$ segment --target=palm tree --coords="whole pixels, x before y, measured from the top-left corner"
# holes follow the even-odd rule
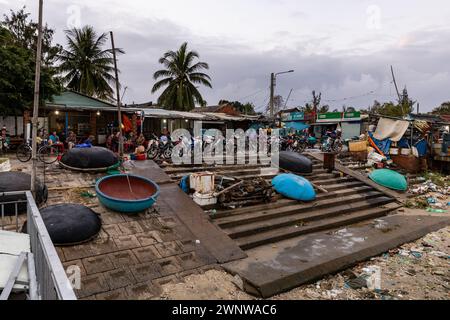
[[[63,75],[63,82],[68,88],[90,96],[112,101],[114,91],[111,85],[115,80],[113,74],[114,68],[113,49],[103,49],[104,45],[108,38],[106,33],[102,33],[99,37],[92,26],[86,26],[81,29],[74,28],[70,30],[66,30],[67,49],[63,49],[58,58],[61,62],[59,69]],[[123,49],[116,49],[116,54],[120,53],[124,53]]]
[[[163,78],[155,83],[152,89],[152,94],[164,87],[166,87],[158,99],[158,104],[167,109],[190,111],[194,108],[196,104],[203,106],[206,104],[201,95],[196,84],[202,84],[212,89],[211,78],[206,74],[201,72],[202,69],[209,69],[208,63],[202,62],[193,63],[195,58],[199,58],[199,54],[195,51],[187,51],[187,43],[183,43],[177,51],[167,51],[158,61],[166,68],[155,72],[153,76],[155,80]]]

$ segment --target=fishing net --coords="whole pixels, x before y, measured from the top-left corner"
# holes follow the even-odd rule
[[[31,182],[31,175],[23,172],[0,172],[0,199],[0,203],[12,202],[19,201],[26,201],[26,195],[10,195],[6,196],[1,194],[1,193],[5,192],[22,191],[26,191],[30,190]],[[48,195],[48,191],[46,186],[38,180],[36,182],[36,193],[35,200],[38,205],[46,201]],[[10,216],[15,215],[15,206],[14,202],[9,204],[5,204],[4,209],[4,216]],[[20,202],[17,204],[18,214],[22,214],[26,212],[27,207],[26,202]]]
[[[93,147],[89,148],[74,148],[70,150],[62,156],[61,161],[66,166],[77,169],[105,169],[117,165],[119,161],[118,156],[111,151],[105,148],[99,147]]]
[[[73,245],[86,242],[94,238],[101,231],[101,220],[98,214],[89,208],[82,205],[74,204],[57,204],[40,210],[42,218],[50,236],[52,241],[56,245]],[[26,222],[23,227],[23,230],[26,230]]]

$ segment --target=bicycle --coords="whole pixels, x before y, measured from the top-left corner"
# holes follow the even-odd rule
[[[59,160],[61,156],[64,152],[64,146],[62,143],[50,145],[46,143],[48,141],[44,141],[38,149],[37,154],[38,160],[46,164],[51,164]],[[16,156],[19,161],[23,162],[27,162],[31,159],[32,155],[32,147],[29,141],[23,144],[22,144],[17,148],[16,152]]]

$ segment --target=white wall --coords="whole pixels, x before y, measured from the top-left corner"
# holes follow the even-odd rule
[[[0,117],[0,129],[5,126],[9,135],[14,136],[23,134],[23,117],[18,115],[17,120],[17,131],[16,133],[15,124],[15,117],[11,116],[6,116],[8,117]],[[38,118],[39,124],[39,128],[41,129],[44,125],[44,121],[45,123],[45,127],[48,133],[48,118],[40,117]]]

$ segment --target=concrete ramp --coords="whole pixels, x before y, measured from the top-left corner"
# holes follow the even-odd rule
[[[242,260],[232,262],[222,265],[228,272],[239,275],[244,283],[244,288],[248,293],[266,298],[320,278],[328,274],[340,271],[369,258],[383,253],[402,244],[413,241],[424,236],[429,233],[445,227],[450,224],[450,217],[393,215],[332,231],[315,233],[278,242],[272,246],[263,246],[246,251],[248,257]]]

